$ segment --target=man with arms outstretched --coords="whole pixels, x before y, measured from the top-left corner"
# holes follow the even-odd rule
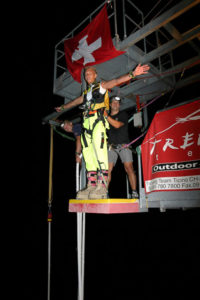
[[[97,74],[96,70],[93,66],[85,68],[85,79],[87,83],[87,88],[81,96],[59,107],[56,107],[56,111],[60,112],[60,111],[74,107],[83,103],[84,108],[82,130],[81,139],[83,156],[86,164],[87,175],[88,183],[86,188],[77,193],[77,199],[96,199],[107,198],[108,194],[107,190],[108,176],[108,163],[107,140],[106,130],[109,128],[109,124],[104,114],[105,110],[109,110],[108,88],[109,90],[139,75],[146,74],[150,68],[147,64],[142,66],[139,64],[135,69],[129,73],[118,78],[107,81],[96,82]]]

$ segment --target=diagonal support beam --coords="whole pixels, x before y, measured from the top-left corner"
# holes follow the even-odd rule
[[[176,42],[181,42],[182,38],[182,34],[170,23],[169,23],[164,26],[164,27],[172,37],[176,40],[178,41]],[[200,55],[200,49],[192,40],[190,41],[189,42],[190,46],[194,49],[194,51]],[[198,36],[197,38],[199,38]]]
[[[136,32],[132,34],[127,38],[123,41],[122,41],[120,45],[119,50],[124,50],[129,47],[143,39],[150,34],[155,31],[162,27],[168,23],[196,5],[200,3],[200,0],[185,0],[180,3],[176,5],[172,8],[151,22],[146,25],[142,28]]]
[[[200,25],[199,25],[194,28],[182,34],[182,38],[179,42],[175,39],[172,40],[166,43],[152,51],[147,54],[143,57],[142,63],[146,63],[151,61],[158,57],[158,56],[162,56],[163,54],[167,53],[176,48],[193,39],[199,36],[200,36]]]
[[[177,30],[175,26],[173,26],[170,22],[166,24],[165,23],[164,27],[173,38],[179,42],[182,40],[182,36],[180,32]]]

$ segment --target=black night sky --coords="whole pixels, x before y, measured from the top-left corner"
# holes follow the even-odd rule
[[[179,210],[173,210],[162,213],[157,209],[153,209],[148,213],[132,214],[102,215],[86,214],[85,300],[101,300],[115,299],[147,299],[151,297],[162,299],[166,297],[174,298],[175,292],[181,300],[184,294],[189,299],[194,299],[198,286],[200,261],[199,256],[199,209]],[[48,234],[47,211],[48,213],[49,154],[50,126],[42,124],[42,118],[54,111],[54,107],[63,104],[63,98],[53,95],[54,46],[61,39],[84,19],[91,12],[102,3],[102,0],[91,1],[66,1],[65,5],[60,1],[42,8],[38,7],[33,10],[34,21],[33,32],[31,36],[31,49],[28,53],[31,57],[31,64],[21,55],[17,60],[25,66],[24,81],[29,86],[31,77],[32,117],[32,202],[32,234],[25,228],[25,235],[32,246],[31,264],[34,268],[29,272],[32,279],[31,291],[27,286],[24,292],[26,299],[39,300],[47,299],[47,261],[48,247],[47,242]],[[77,299],[77,263],[76,228],[76,214],[68,212],[68,200],[75,198],[75,163],[74,156],[75,144],[54,132],[53,198],[52,209],[53,216],[52,227],[52,263],[51,300]],[[125,172],[124,181],[120,187],[116,187],[120,176],[120,183],[124,170],[119,162],[113,174],[112,193],[113,197],[125,197]],[[182,96],[184,101],[197,96],[194,90],[190,92],[188,86],[187,90],[177,91],[173,98]],[[157,1],[151,0],[144,4],[139,1],[133,2],[146,13]],[[152,106],[152,112],[162,108],[162,103]],[[163,101],[167,101],[170,94]]]

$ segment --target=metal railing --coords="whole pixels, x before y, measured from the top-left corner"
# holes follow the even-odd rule
[[[65,36],[55,45],[54,66],[54,92],[55,90],[55,84],[57,79],[61,76],[65,79],[71,76],[70,75],[67,70],[65,59],[64,44],[65,40],[73,37],[85,27],[90,23],[93,18],[101,9],[107,2],[113,10],[111,13],[108,13],[108,17],[110,21],[111,33],[113,38],[113,42],[117,48],[117,43],[119,42],[118,23],[123,24],[122,28],[120,26],[120,32],[122,30],[121,35],[124,40],[127,36],[127,32],[129,24],[127,23],[131,23],[131,31],[136,30],[141,28],[140,24],[144,25],[144,16],[141,10],[130,0],[126,0],[118,1],[114,0],[110,1],[106,0],[99,6],[90,14],[77,26],[72,30]],[[137,23],[130,15],[139,15],[140,17]],[[146,39],[144,39],[144,51],[146,54]],[[122,11],[122,14],[117,17],[117,11],[118,7],[120,12]],[[122,10],[120,6],[119,6],[122,2]],[[129,8],[126,6],[129,5]],[[136,13],[133,11],[136,10]]]

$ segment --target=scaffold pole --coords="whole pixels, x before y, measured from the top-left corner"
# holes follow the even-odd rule
[[[85,255],[85,213],[79,212],[77,214],[77,255],[78,275],[78,300],[83,300],[84,298],[84,275]],[[79,163],[77,163],[76,166],[76,190],[77,192],[80,190],[81,184],[81,180],[79,174]]]
[[[48,204],[48,215],[47,219],[48,223],[48,270],[47,289],[47,300],[50,300],[51,284],[51,232],[52,214],[52,202],[53,196],[52,191],[53,193],[52,184],[53,165],[53,127],[51,124],[50,129],[50,149],[49,168],[49,185]]]

